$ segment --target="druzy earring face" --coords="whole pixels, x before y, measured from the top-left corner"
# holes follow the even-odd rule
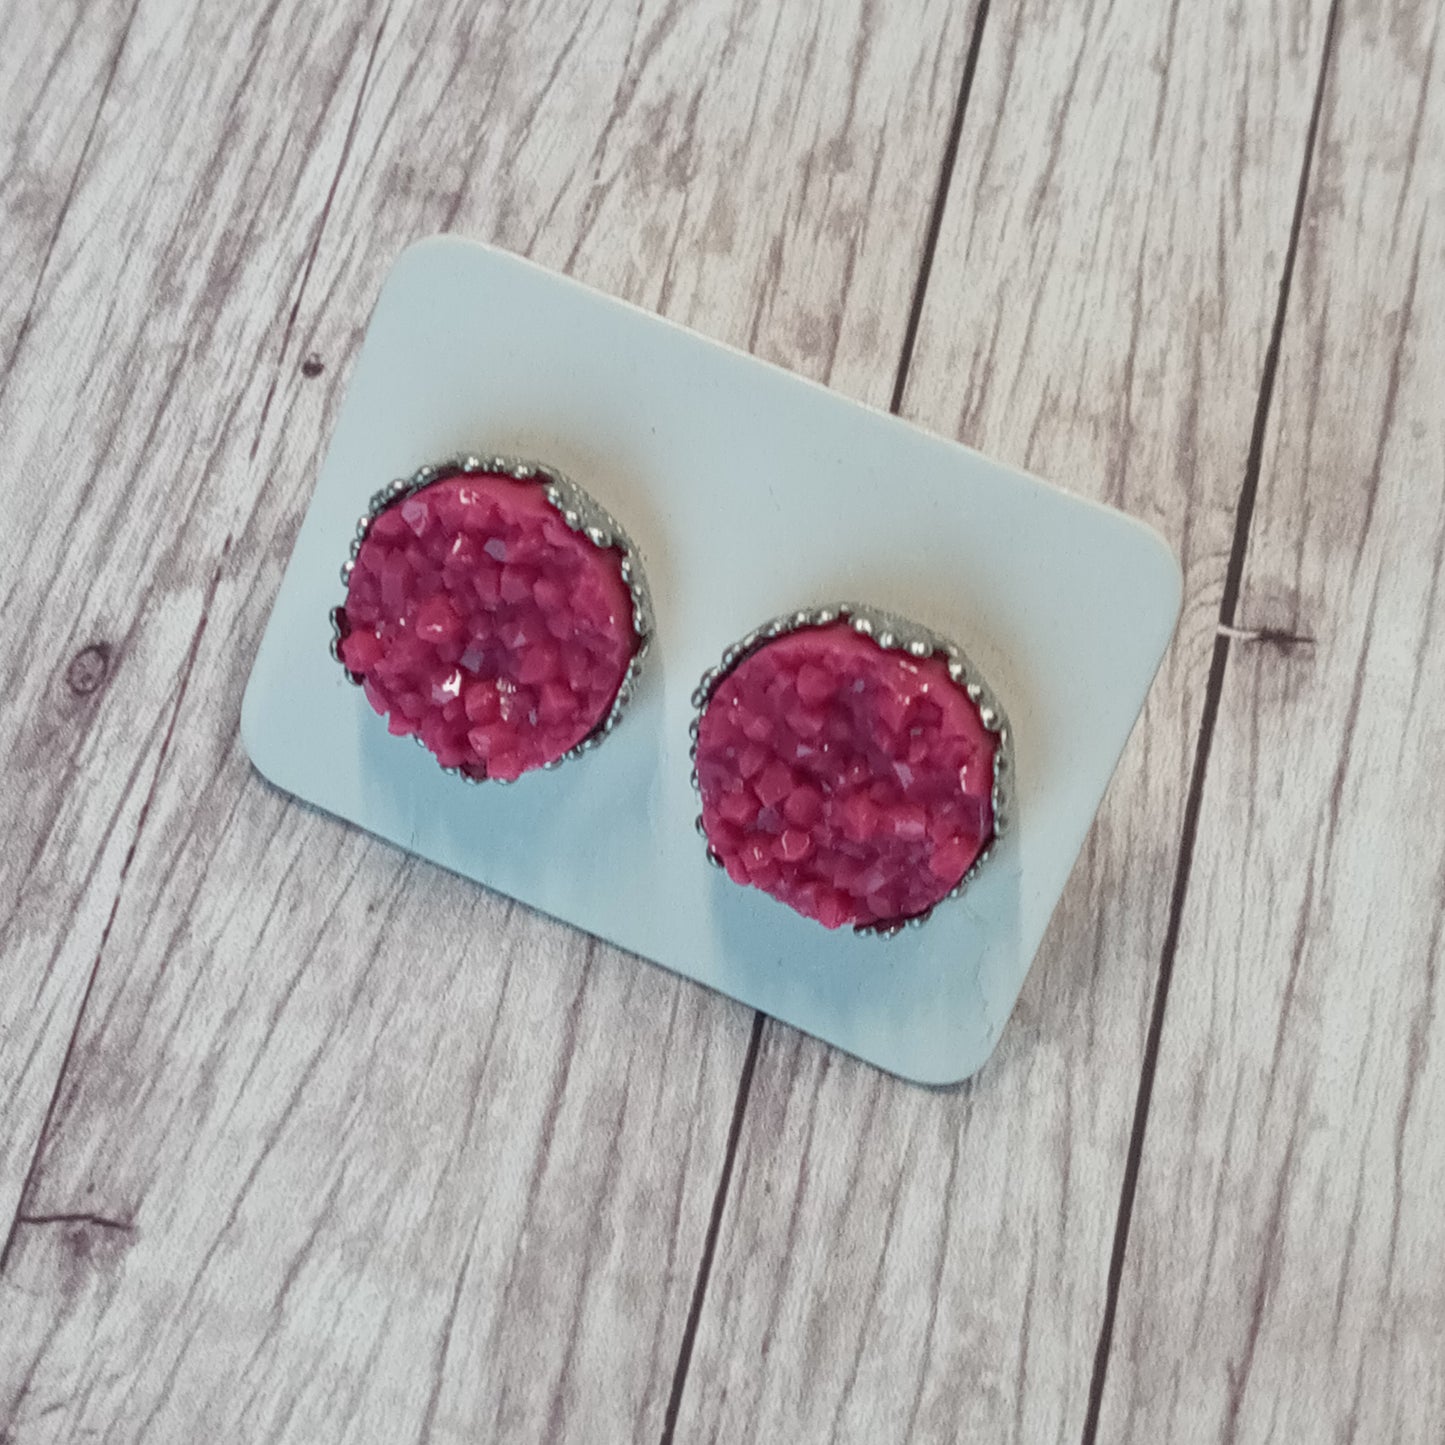
[[[374,496],[343,571],[347,600],[333,611],[333,652],[395,736],[413,736],[448,771],[473,781],[510,781],[536,768],[549,768],[599,743],[617,722],[629,699],[653,631],[646,584],[633,546],[617,523],[571,480],[542,465],[470,456],[423,468]]]
[[[705,676],[694,698],[694,779],[703,804],[699,824],[711,859],[736,883],[756,887],[825,926],[888,933],[926,919],[938,902],[957,894],[980,867],[1005,826],[1012,748],[1006,718],[958,647],[909,622],[854,605],[839,605],[791,615],[768,624],[729,649],[720,666]]]

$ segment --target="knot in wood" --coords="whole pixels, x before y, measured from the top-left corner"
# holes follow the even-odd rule
[[[99,642],[84,647],[72,658],[66,669],[65,678],[67,687],[75,696],[87,696],[97,691],[106,681],[110,670],[112,651],[109,643]]]

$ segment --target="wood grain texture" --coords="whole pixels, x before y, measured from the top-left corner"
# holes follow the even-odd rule
[[[0,654],[0,726],[7,832],[0,854],[0,948],[7,984],[0,998],[0,1089],[6,1124],[0,1135],[0,1229],[8,1231],[83,998],[101,956],[188,678],[235,506],[222,466],[245,460],[378,23],[356,8],[323,20],[257,15],[235,7],[183,8],[147,1],[137,10],[107,85],[92,139],[0,393],[0,419],[11,505],[0,545],[4,639]],[[278,127],[273,114],[285,104],[292,124]],[[196,67],[197,52],[213,56],[214,66]]]
[[[1312,639],[1289,647],[1232,643],[1147,1134],[1100,1435],[1101,1440],[1438,1442],[1445,1430],[1445,1135],[1445,1020],[1441,991],[1445,941],[1445,594],[1445,56],[1436,5],[1345,3],[1330,78],[1240,604],[1240,623]]]
[[[189,559],[94,553],[113,593],[147,579],[140,633],[175,612],[188,627],[152,643],[151,735],[134,748],[149,796],[108,922],[91,990],[0,1284],[0,1428],[32,1438],[429,1439],[646,1438],[660,1429],[750,1030],[748,1012],[534,917],[287,802],[252,775],[235,736],[240,692],[379,278],[403,243],[443,227],[491,238],[880,403],[888,397],[969,34],[969,12],[937,2],[900,17],[866,5],[817,7],[538,4],[496,9],[400,2],[356,33],[340,136],[322,148],[332,172],[306,221],[275,219],[297,265],[237,279],[236,304],[285,319],[278,336],[254,315],[205,319],[216,345],[246,361],[220,439],[162,438],[158,463],[191,492],[184,537],[167,521],[162,534]],[[252,68],[239,145],[279,106],[292,61],[265,50]],[[89,971],[97,942],[70,944],[37,909],[21,916],[56,949],[51,974]],[[167,167],[177,177],[204,166],[218,139],[193,134]],[[166,323],[185,333],[201,303],[181,294]],[[250,10],[230,23],[264,32],[267,18]],[[222,236],[248,224],[222,203]],[[112,132],[138,115],[112,100]],[[97,156],[98,188],[117,159]],[[194,395],[215,405],[213,376]]]
[[[38,9],[24,0],[5,0],[0,5],[0,139],[0,327],[0,387],[4,387],[20,339],[27,327],[58,227],[66,212],[81,160],[93,136],[94,123],[115,68],[133,8],[129,0],[106,0],[92,5],[73,0]]]
[[[782,1028],[766,1030],[682,1410],[678,1440],[1078,1440],[1084,1423],[1139,1075],[1222,590],[1325,41],[1327,5],[1239,8],[1225,25],[1203,8],[1036,3],[991,8],[904,405],[914,418],[1155,523],[1183,556],[1187,600],[1178,638],[998,1052],[977,1080],[957,1091],[927,1092],[901,1085]]]

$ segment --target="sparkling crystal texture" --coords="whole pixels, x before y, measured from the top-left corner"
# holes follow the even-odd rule
[[[715,687],[700,721],[695,758],[707,842],[735,882],[757,887],[825,926],[887,926],[925,913],[957,885],[994,834],[992,794],[997,736],[985,727],[978,708],[938,655],[921,659],[887,648],[841,622],[802,628],[766,643],[734,667]]]
[[[600,547],[567,526],[539,483],[490,473],[443,477],[388,508],[373,520],[351,571],[341,625],[340,658],[363,681],[367,698],[394,734],[417,736],[444,767],[455,767],[471,777],[509,780],[559,759],[596,729],[609,714],[638,645],[631,598],[617,549]]]

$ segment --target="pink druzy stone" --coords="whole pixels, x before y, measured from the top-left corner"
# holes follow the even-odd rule
[[[750,654],[718,683],[699,723],[696,759],[704,832],[733,881],[757,887],[828,927],[890,925],[926,912],[956,886],[994,834],[992,793],[997,737],[984,726],[978,709],[938,655],[921,660],[880,645],[842,622],[790,632]]]
[[[473,778],[511,779],[562,757],[606,719],[638,645],[631,596],[615,549],[603,549],[569,528],[545,495],[543,484],[492,474],[443,477],[386,509],[373,520],[350,574],[340,649],[344,665],[363,680],[367,698],[395,735],[417,735],[444,767],[457,767]]]

